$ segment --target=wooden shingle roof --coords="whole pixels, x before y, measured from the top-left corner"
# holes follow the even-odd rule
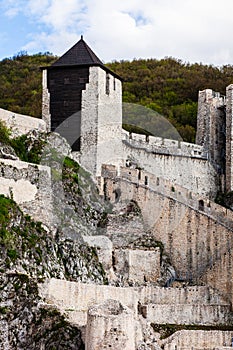
[[[103,63],[86,43],[83,39],[83,36],[81,36],[81,39],[72,47],[55,62],[50,66],[45,67],[41,67],[42,70],[49,69],[47,70],[62,68],[62,67],[67,68],[72,67],[89,66],[99,66],[107,72],[108,72],[117,78],[121,80],[123,79],[117,74],[112,71],[107,67],[103,64]]]
[[[77,65],[75,66],[84,65],[89,65],[87,66],[97,65],[104,66],[102,61],[100,60],[86,43],[81,35],[81,39],[71,48],[54,63],[52,65],[53,67],[62,66],[66,66]]]

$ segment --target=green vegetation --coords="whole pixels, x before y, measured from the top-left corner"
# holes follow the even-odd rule
[[[38,164],[40,163],[42,150],[45,143],[43,140],[36,140],[30,147],[30,151],[28,145],[30,141],[27,137],[27,135],[22,135],[13,139],[11,138],[10,137],[10,132],[2,121],[0,121],[0,142],[1,142],[12,147],[19,158],[21,160],[27,162]]]
[[[226,207],[228,209],[232,209],[233,207],[233,191],[232,191],[225,193],[219,191],[217,194],[216,199],[215,197],[215,202],[220,205]]]
[[[129,124],[127,123],[123,123],[122,126],[126,131],[135,133],[149,136],[153,134],[146,130],[138,126]]]
[[[123,101],[129,103],[136,103],[152,109],[168,119],[177,129],[181,136],[184,140],[193,142],[195,138],[196,119],[197,109],[198,91],[203,89],[210,88],[225,95],[225,87],[232,82],[233,70],[233,66],[227,65],[221,67],[217,67],[210,65],[184,63],[181,60],[169,57],[160,60],[154,59],[113,62],[107,66],[123,78]],[[138,125],[146,129],[145,125]],[[152,126],[155,123],[151,121]]]
[[[232,82],[233,70],[233,66],[229,65],[225,65],[221,67],[216,67],[211,65],[195,64],[186,63],[181,60],[169,57],[160,60],[154,59],[141,59],[130,61],[124,61],[109,63],[108,67],[123,78],[123,102],[137,104],[147,107],[168,119],[175,127],[184,140],[193,142],[195,138],[196,118],[197,108],[198,90],[210,88],[225,95],[225,87]],[[49,53],[41,53],[31,56],[24,52],[22,52],[12,58],[5,58],[0,63],[0,77],[1,81],[0,90],[0,108],[11,110],[19,113],[31,115],[35,117],[41,117],[41,72],[40,67],[52,64],[58,58]],[[151,133],[151,125],[157,127],[157,121],[152,118],[149,122],[150,130],[145,126],[145,122],[141,125],[137,123],[137,126]],[[125,124],[129,123],[123,120]]]
[[[20,113],[37,117],[41,117],[41,96],[42,92],[40,67],[49,65],[54,62],[56,58],[49,53],[44,54],[40,53],[30,56],[26,52],[22,52],[12,58],[5,58],[0,63],[0,78],[1,82],[0,87],[0,108],[7,109],[17,113]]]
[[[10,261],[14,263],[18,258],[21,258],[25,251],[32,251],[39,266],[41,259],[41,250],[39,250],[37,244],[43,242],[45,232],[42,230],[41,223],[31,220],[30,216],[24,216],[16,204],[13,200],[8,198],[3,195],[0,195],[0,243],[2,256],[6,255],[6,262],[9,266]],[[17,226],[14,221],[15,217],[21,217],[20,221]]]

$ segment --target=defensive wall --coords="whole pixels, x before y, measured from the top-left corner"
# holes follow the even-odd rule
[[[104,180],[102,180],[103,186],[102,191],[106,198],[113,202],[118,201],[126,204],[131,200],[137,202],[141,210],[147,231],[164,244],[165,250],[171,260],[172,265],[175,268],[178,279],[197,283],[204,274],[216,264],[220,262],[227,253],[232,250],[233,241],[232,237],[233,217],[232,211],[226,209],[210,201],[194,195],[189,191],[178,186],[174,186],[167,181],[162,181],[153,175],[136,169],[122,168],[119,175],[114,167],[104,167],[102,175]],[[232,298],[232,288],[231,281],[228,281],[222,291],[230,301]],[[219,274],[214,276],[216,279],[220,278]]]
[[[215,326],[220,325],[229,325],[231,321],[230,304],[225,302],[223,298],[212,289],[208,287],[165,288],[149,286],[150,287],[120,287],[99,285],[65,281],[53,278],[40,285],[40,294],[48,304],[55,304],[74,323],[80,326],[85,326],[87,322],[87,313],[89,308],[93,305],[103,303],[110,299],[118,301],[129,308],[133,312],[135,321],[140,314],[149,322],[160,324],[180,324],[211,325]]]
[[[27,133],[32,130],[37,130],[42,132],[46,132],[46,124],[42,119],[34,118],[33,117],[20,114],[6,110],[0,108],[0,120],[4,122],[7,127],[11,130],[11,137],[16,137]]]
[[[126,165],[147,171],[158,177],[168,180],[174,185],[177,184],[184,187],[197,194],[208,197],[212,199],[216,196],[217,191],[219,187],[219,176],[213,166],[208,160],[208,153],[204,151],[202,146],[174,140],[162,139],[163,138],[128,133],[124,131],[123,134],[123,154]]]
[[[219,174],[222,174],[222,190],[228,192],[233,189],[233,140],[233,84],[226,87],[226,96],[219,95],[221,94],[210,89],[199,91],[198,104],[197,124],[196,143],[202,146],[209,156],[209,159]]]
[[[228,347],[231,347],[231,341],[233,334],[233,332],[229,331],[222,331],[214,330],[216,331],[193,330],[182,330],[175,333],[168,338],[164,340],[159,342],[160,346],[163,346],[164,350],[191,350],[189,349],[198,350],[207,350],[228,349]]]

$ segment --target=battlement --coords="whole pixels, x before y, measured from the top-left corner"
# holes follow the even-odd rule
[[[157,154],[163,154],[177,156],[189,157],[193,157],[207,159],[208,155],[204,150],[202,146],[194,144],[176,140],[166,139],[159,137],[150,136],[133,133],[123,130],[123,142],[128,144],[131,147],[138,148],[142,148],[149,152]]]
[[[202,214],[212,218],[222,224],[230,228],[233,228],[233,212],[230,210],[221,206],[210,200],[193,192],[186,188],[172,182],[168,180],[155,176],[155,175],[143,170],[126,167],[121,167],[118,170],[115,166],[109,165],[102,165],[102,177],[105,178],[113,179],[119,183],[119,178],[123,181],[131,182],[135,187],[141,186],[146,188],[151,191],[154,191],[168,198],[171,198],[193,209],[202,213]]]

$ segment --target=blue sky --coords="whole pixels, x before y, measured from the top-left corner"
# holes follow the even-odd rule
[[[123,59],[144,58],[162,58],[166,56],[175,57],[187,62],[199,62],[217,65],[233,64],[233,21],[232,17],[233,9],[233,0],[227,0],[178,0],[62,0],[0,0],[0,59],[12,56],[21,51],[26,51],[31,54],[48,51],[60,56],[79,39],[82,33],[87,42],[104,62]]]

